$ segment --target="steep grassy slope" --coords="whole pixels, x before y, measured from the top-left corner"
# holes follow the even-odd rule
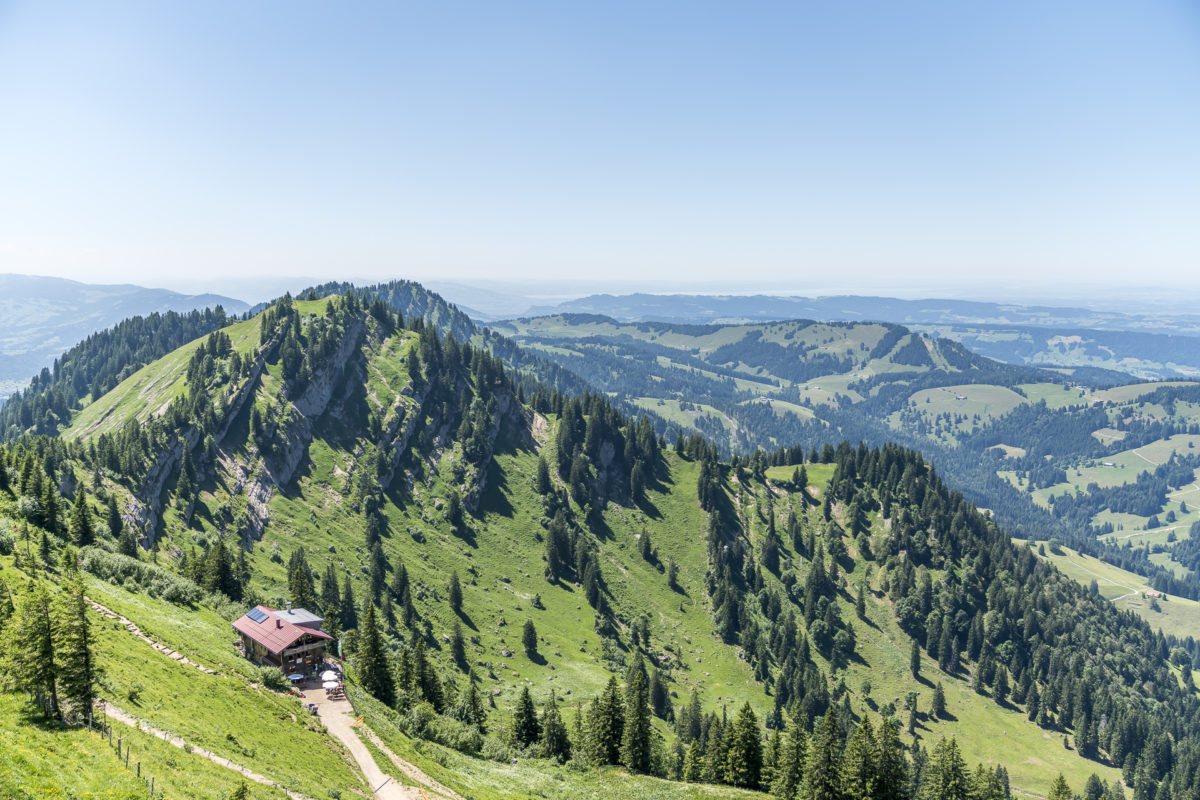
[[[957,735],[970,762],[1005,763],[1016,788],[1043,795],[1060,771],[1077,787],[1092,771],[1115,779],[1117,770],[1061,744],[1074,719],[1030,721],[1021,702],[994,702],[971,660],[938,669],[925,636],[919,679],[909,673],[910,634],[900,627],[896,585],[911,578],[913,559],[948,610],[973,593],[971,614],[1017,615],[974,581],[998,555],[973,540],[960,564],[946,538],[968,525],[991,530],[970,508],[938,518],[929,501],[902,508],[882,496],[885,477],[905,503],[921,494],[926,467],[916,460],[892,465],[910,476],[844,477],[833,492],[834,464],[808,464],[808,485],[793,487],[791,466],[759,471],[763,462],[715,465],[708,454],[664,450],[597,400],[573,403],[542,394],[526,403],[486,356],[455,344],[438,345],[427,329],[396,328],[387,318],[340,299],[281,305],[229,332],[235,356],[249,362],[220,382],[229,354],[201,375],[221,391],[200,395],[179,365],[192,363],[191,351],[166,358],[81,411],[80,419],[107,421],[74,430],[77,485],[120,494],[122,509],[160,509],[156,516],[125,515],[152,549],[139,555],[204,582],[210,578],[198,565],[219,546],[245,556],[249,572],[241,607],[260,599],[281,605],[310,574],[318,594],[326,571],[354,592],[356,610],[375,595],[389,652],[408,654],[419,642],[447,688],[465,689],[472,679],[489,702],[488,727],[503,736],[519,693],[527,686],[540,704],[553,689],[573,720],[574,709],[639,658],[648,661],[680,710],[694,689],[709,712],[750,704],[762,719],[784,719],[780,678],[792,663],[765,641],[807,602],[812,653],[799,661],[815,714],[832,705],[852,717],[905,716],[905,699],[916,691],[915,739],[928,747],[944,735]],[[292,779],[311,797],[331,786],[354,787],[357,776],[326,737],[306,723],[296,704],[252,685],[255,676],[234,654],[226,620],[210,610],[177,606],[118,587],[95,584],[93,597],[221,675],[210,675],[164,657],[124,631],[102,626],[111,696],[139,703],[127,711],[265,774],[276,774],[287,741],[299,741],[305,766]],[[154,407],[132,400],[154,383],[178,398],[247,398],[215,422],[185,421],[192,440],[149,455],[147,473],[159,480],[132,480],[99,463],[84,448]],[[570,774],[544,762],[512,769],[408,739],[409,721],[395,722],[390,746],[454,765],[439,780],[490,797],[508,780],[543,786]],[[805,346],[893,364],[901,350],[946,368],[947,352],[910,335],[871,325],[850,335],[837,326],[819,326]],[[579,552],[604,576],[594,597],[584,571],[547,581],[547,539],[560,512]],[[619,792],[624,776],[604,771],[566,780],[581,792]],[[794,512],[799,538],[780,537],[776,567],[763,560],[775,530],[784,530]],[[937,719],[928,712],[934,683],[942,683],[949,713]],[[834,576],[818,597],[804,599],[805,583],[829,568]],[[739,586],[740,630],[728,627],[728,586]],[[449,642],[457,625],[466,637],[465,664],[455,665]],[[521,630],[527,619],[537,627],[537,655],[523,653]],[[449,580],[456,572],[462,583],[462,610],[449,606]],[[649,471],[640,497],[629,467],[644,458]],[[759,368],[739,357],[730,371],[760,381]],[[653,724],[668,746],[674,735],[666,719]],[[850,642],[849,651],[827,645],[836,630]],[[674,786],[679,796],[708,795],[710,790]],[[536,490],[543,459],[551,488]],[[376,723],[385,733],[391,716],[375,708]],[[759,332],[786,342],[797,330]],[[654,783],[636,783],[635,791],[657,797]],[[409,579],[404,590],[393,590],[402,565]],[[862,618],[854,608],[857,587],[864,589]],[[713,339],[705,345],[718,349],[738,342]],[[413,622],[403,621],[410,596]],[[189,459],[195,476],[181,479]],[[998,588],[1019,597],[1019,585]]]

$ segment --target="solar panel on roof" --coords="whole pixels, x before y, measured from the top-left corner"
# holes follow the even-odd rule
[[[257,623],[261,623],[262,621],[266,620],[268,615],[260,609],[256,608],[249,611],[247,615],[251,620]]]

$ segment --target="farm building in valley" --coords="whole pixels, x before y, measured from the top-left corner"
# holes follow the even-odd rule
[[[320,664],[324,658],[326,645],[333,638],[321,629],[323,619],[302,608],[279,610],[259,605],[232,623],[233,629],[240,635],[245,656],[255,663],[277,667],[287,672],[302,671]]]

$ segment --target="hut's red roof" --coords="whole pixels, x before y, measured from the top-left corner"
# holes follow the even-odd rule
[[[271,653],[277,654],[296,643],[302,636],[307,635],[320,639],[331,640],[331,636],[317,628],[305,626],[301,627],[281,618],[276,610],[259,604],[255,609],[259,614],[248,613],[231,623],[234,629],[264,646]],[[262,617],[257,622],[254,617]]]

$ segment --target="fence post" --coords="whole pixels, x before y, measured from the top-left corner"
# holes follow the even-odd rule
[[[150,781],[150,795],[151,800],[152,800],[154,793],[154,778],[155,777],[151,776]]]
[[[140,762],[139,760],[136,767],[137,771],[137,776],[140,780],[141,777]]]

